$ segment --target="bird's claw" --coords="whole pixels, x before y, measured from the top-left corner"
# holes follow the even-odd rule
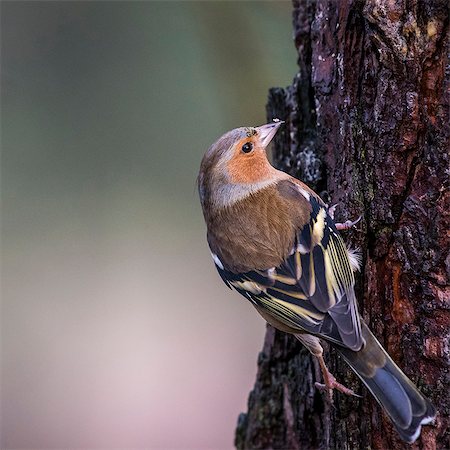
[[[338,231],[339,230],[347,230],[351,228],[355,225],[361,220],[362,216],[359,216],[355,221],[347,220],[346,222],[342,223],[336,223],[335,225]],[[338,205],[338,203],[337,203],[328,208],[328,213],[330,217],[334,220],[334,214],[336,209]]]
[[[336,381],[336,379],[330,373],[329,375],[329,379],[327,384],[325,384],[317,382],[315,383],[315,387],[319,390],[323,392],[328,391],[331,399],[332,396],[332,391],[335,389],[344,394],[361,398],[361,396],[355,393],[352,389],[348,388],[344,385]]]
[[[351,228],[355,225],[361,220],[362,216],[360,216],[354,221],[347,220],[346,222],[342,223],[336,223],[335,225],[337,230],[347,230]]]
[[[328,369],[325,363],[323,355],[317,356],[324,380],[323,384],[316,381],[315,386],[319,390],[328,392],[330,402],[332,403],[333,399],[333,390],[335,389],[344,394],[353,396],[361,398],[361,396],[357,394],[352,390],[348,388],[342,384],[338,382]]]

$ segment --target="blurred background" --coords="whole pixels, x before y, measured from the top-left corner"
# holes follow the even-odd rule
[[[208,249],[195,184],[200,159],[207,148],[219,135],[236,126],[265,124],[265,104],[269,87],[289,85],[296,71],[296,55],[291,35],[291,2],[278,1],[207,2],[1,2],[1,255],[2,259],[1,448],[88,448],[231,449],[238,414],[246,409],[247,397],[255,379],[257,359],[266,326],[248,302],[224,286],[214,268]]]

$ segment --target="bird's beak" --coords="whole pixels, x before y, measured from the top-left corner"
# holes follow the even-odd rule
[[[261,145],[262,148],[266,148],[272,140],[281,125],[284,121],[277,120],[273,122],[256,128]]]

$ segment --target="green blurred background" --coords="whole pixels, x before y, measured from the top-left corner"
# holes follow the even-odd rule
[[[2,435],[1,448],[139,448],[232,449],[235,424],[255,379],[257,354],[263,344],[264,324],[249,304],[222,284],[211,262],[194,180],[204,151],[219,135],[236,126],[264,124],[268,88],[289,85],[296,71],[296,56],[291,34],[291,3],[282,1],[200,2],[1,2],[1,68],[2,319],[1,379]]]

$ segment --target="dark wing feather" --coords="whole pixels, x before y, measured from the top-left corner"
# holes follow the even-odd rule
[[[279,321],[296,331],[305,331],[325,338],[353,350],[358,350],[362,347],[361,325],[354,293],[354,278],[346,247],[325,207],[314,197],[310,195],[311,215],[310,221],[297,231],[294,247],[291,253],[280,266],[264,271],[251,271],[239,274],[231,272],[216,264],[218,271],[227,285],[232,287],[246,297],[256,306],[263,309]]]

